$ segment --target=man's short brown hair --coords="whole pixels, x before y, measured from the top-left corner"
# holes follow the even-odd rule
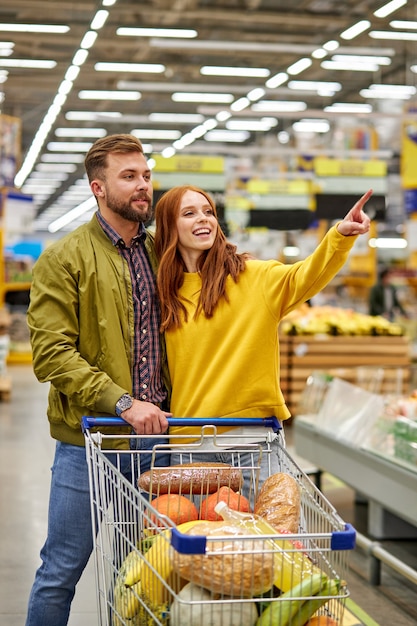
[[[143,148],[139,139],[130,134],[113,134],[99,139],[92,145],[86,155],[84,163],[88,179],[90,182],[96,178],[103,180],[105,179],[105,170],[107,166],[107,157],[109,153],[123,153],[138,152],[143,154]]]

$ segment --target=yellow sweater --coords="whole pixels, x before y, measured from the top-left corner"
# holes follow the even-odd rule
[[[167,357],[172,384],[171,410],[174,417],[267,417],[273,415],[284,421],[290,415],[280,388],[278,324],[284,316],[324,288],[345,263],[357,237],[345,237],[332,227],[314,252],[304,260],[288,266],[275,260],[267,261],[250,260],[236,284],[229,276],[227,284],[228,302],[221,299],[212,318],[208,320],[202,313],[194,320],[194,314],[201,288],[201,279],[199,273],[185,273],[180,293],[188,312],[188,321],[179,329],[166,332]],[[177,435],[196,434],[200,428],[170,427],[170,432]],[[222,428],[218,432],[230,429]]]

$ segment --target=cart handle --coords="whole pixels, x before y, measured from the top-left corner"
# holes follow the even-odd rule
[[[265,418],[178,418],[168,417],[167,419],[169,426],[204,426],[208,425],[217,426],[263,426],[268,428],[272,428],[275,433],[282,429],[280,420],[274,416]],[[91,428],[96,427],[102,427],[123,426],[130,425],[120,417],[100,417],[82,416],[82,429],[84,433]]]

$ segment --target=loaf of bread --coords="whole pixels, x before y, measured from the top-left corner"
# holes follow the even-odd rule
[[[254,536],[253,540],[247,538],[248,530],[223,521],[219,522],[203,521],[188,530],[186,534],[199,536],[203,535],[212,540],[207,542],[206,554],[189,554],[172,551],[172,565],[175,572],[182,578],[215,593],[238,598],[250,598],[267,592],[272,588],[274,579],[274,556],[270,548],[260,536]]]
[[[205,495],[214,493],[224,486],[228,487],[234,491],[239,491],[243,483],[242,470],[225,463],[203,462],[205,463],[187,463],[163,467],[156,467],[140,475],[138,482],[138,488],[149,493],[161,495],[166,493],[189,495]]]
[[[255,503],[254,513],[259,515],[268,521],[278,532],[287,531],[294,533],[299,533],[300,511],[300,490],[297,482],[291,475],[284,473],[275,473],[266,479],[261,488]]]

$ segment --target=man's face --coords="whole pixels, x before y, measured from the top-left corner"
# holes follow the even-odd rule
[[[107,165],[105,179],[101,186],[104,195],[103,199],[109,209],[126,220],[133,222],[146,222],[151,218],[152,210],[153,189],[151,179],[151,172],[148,166],[147,161],[143,154],[138,152],[129,153],[110,153],[107,158]]]

